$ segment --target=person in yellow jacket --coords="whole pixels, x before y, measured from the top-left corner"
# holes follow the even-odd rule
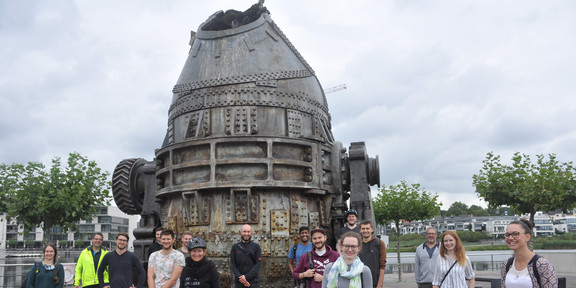
[[[103,242],[103,236],[101,232],[96,232],[93,237],[92,241],[92,245],[84,249],[81,253],[77,262],[75,270],[74,288],[78,288],[81,282],[83,288],[98,288],[99,286],[97,270],[98,272],[98,267],[104,256],[108,251],[103,247],[101,246]],[[108,280],[108,276],[106,271],[104,277],[106,283]]]

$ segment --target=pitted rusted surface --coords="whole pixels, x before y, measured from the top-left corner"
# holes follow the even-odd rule
[[[229,255],[232,245],[240,241],[240,230],[243,223],[252,225],[252,239],[262,247],[261,287],[287,287],[291,285],[286,263],[289,247],[297,241],[299,226],[322,227],[329,233],[329,244],[334,244],[346,210],[349,193],[353,195],[351,206],[365,216],[373,215],[369,187],[379,182],[378,159],[369,158],[363,143],[354,143],[351,160],[345,149],[332,135],[328,105],[322,88],[312,69],[269,16],[266,8],[257,3],[246,12],[215,13],[192,35],[190,52],[173,91],[172,102],[168,112],[167,131],[161,147],[156,150],[154,162],[136,158],[121,161],[114,174],[113,194],[123,212],[142,215],[139,227],[134,230],[136,254],[145,261],[145,250],[153,241],[152,230],[158,226],[168,227],[180,234],[187,230],[207,241],[207,257],[214,262],[220,273],[223,287],[232,286]]]

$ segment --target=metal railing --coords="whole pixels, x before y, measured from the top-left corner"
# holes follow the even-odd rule
[[[21,263],[17,264],[0,264],[0,288],[19,288],[34,264],[32,263]],[[65,276],[63,280],[64,281],[64,287],[73,287],[73,282],[74,272],[75,263],[61,263],[64,267]]]

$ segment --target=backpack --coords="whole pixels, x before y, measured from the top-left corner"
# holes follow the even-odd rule
[[[309,269],[314,269],[314,265],[312,252],[307,252],[307,256],[309,263]],[[304,287],[308,288],[311,287],[311,282],[312,278],[307,278],[305,279],[301,279],[304,281],[305,285]]]
[[[537,261],[541,256],[537,254],[535,254],[533,258],[529,261],[533,263],[532,264],[535,278],[536,278],[538,284],[540,285],[540,278],[539,271],[538,271],[536,263]],[[506,274],[507,274],[514,260],[514,257],[510,257],[512,258],[509,258],[506,264],[506,270],[505,268]]]
[[[31,275],[33,270],[30,270],[26,275],[23,280],[20,287],[22,288],[26,288],[28,279]],[[35,273],[31,276],[34,276],[33,285],[35,282],[36,274],[38,274],[40,267],[40,263],[42,262],[35,262],[34,265],[34,269]]]
[[[297,279],[293,278],[293,277],[290,272],[290,276],[294,281],[294,287],[300,287],[301,281],[301,279]],[[294,258],[294,259],[296,263],[296,258],[297,244],[299,243],[295,243],[292,247],[292,251]],[[297,265],[294,265],[294,269],[295,267]],[[289,268],[288,271],[289,273]]]

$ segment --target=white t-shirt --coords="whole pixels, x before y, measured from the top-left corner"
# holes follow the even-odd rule
[[[515,258],[506,276],[505,283],[506,288],[532,288],[533,284],[530,276],[527,267],[521,271],[517,271],[515,267]]]

